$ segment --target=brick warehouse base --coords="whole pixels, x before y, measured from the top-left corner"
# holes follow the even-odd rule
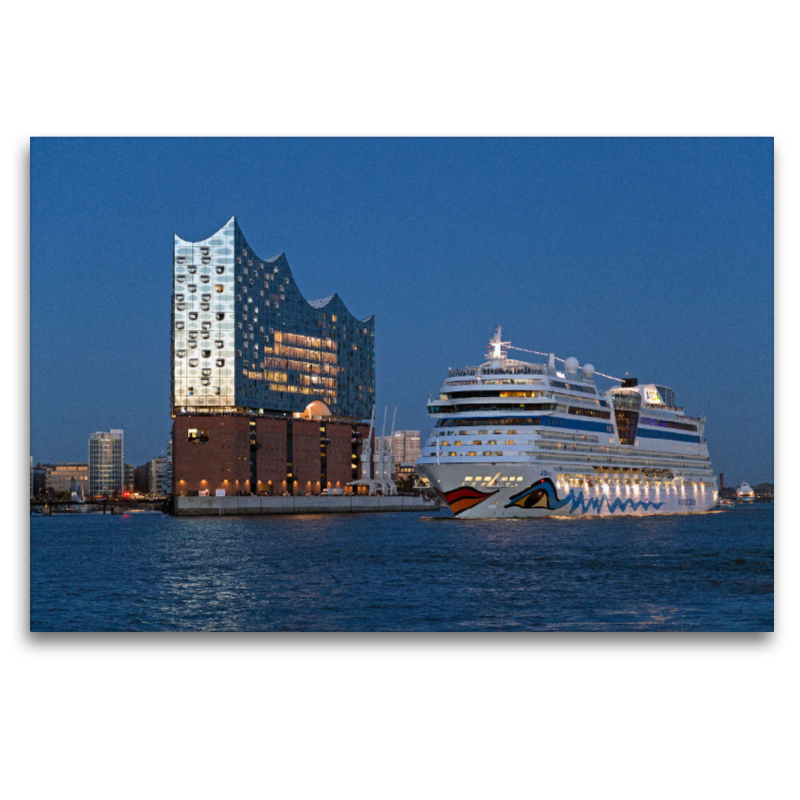
[[[172,434],[173,492],[178,497],[208,492],[212,497],[220,489],[228,495],[261,494],[320,495],[325,488],[340,489],[347,493],[353,491],[347,484],[358,477],[362,440],[370,433],[367,425],[322,419],[273,418],[235,414],[229,415],[181,415],[174,418]]]

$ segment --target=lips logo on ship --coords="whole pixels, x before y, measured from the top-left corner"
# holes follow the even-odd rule
[[[490,492],[482,492],[472,487],[459,487],[459,488],[446,493],[437,489],[437,494],[447,503],[454,515],[456,515],[482,502],[493,495],[497,493],[497,490]]]

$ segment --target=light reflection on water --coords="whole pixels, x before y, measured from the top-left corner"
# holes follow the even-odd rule
[[[440,524],[441,519],[410,514],[338,515],[180,519],[159,515],[67,515],[31,518],[31,629],[36,630],[395,630],[399,631],[528,630],[771,630],[773,622],[772,506],[746,512],[596,520],[477,521]]]

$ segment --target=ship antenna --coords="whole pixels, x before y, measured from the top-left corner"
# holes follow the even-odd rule
[[[491,351],[490,356],[493,359],[505,359],[507,356],[507,349],[511,346],[511,341],[502,341],[502,336],[503,326],[498,324],[494,335],[490,341],[489,346]]]

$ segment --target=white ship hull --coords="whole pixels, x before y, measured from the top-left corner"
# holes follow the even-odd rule
[[[713,474],[704,433],[705,419],[690,416],[674,404],[674,390],[658,383],[638,385],[638,379],[596,374],[621,384],[605,391],[598,390],[593,378],[595,371],[591,363],[580,367],[577,358],[558,359],[550,353],[547,364],[536,364],[506,357],[510,342],[503,342],[500,326],[489,344],[489,358],[479,366],[449,369],[438,396],[428,399],[428,411],[436,422],[416,465],[457,518],[472,519],[690,514],[707,511],[718,504],[718,481]],[[555,360],[563,361],[563,371],[555,367]]]
[[[537,464],[419,464],[418,469],[428,478],[440,497],[458,519],[496,519],[509,518],[643,516],[665,514],[688,514],[708,511],[717,505],[718,493],[699,482],[684,481],[669,487],[643,484],[625,485],[596,480],[594,476],[587,474],[586,479],[567,485],[557,480],[557,467]]]

